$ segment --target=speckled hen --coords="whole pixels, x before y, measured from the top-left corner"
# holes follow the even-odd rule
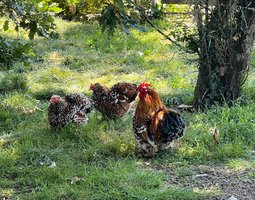
[[[94,103],[95,108],[100,112],[102,113],[104,117],[111,119],[116,119],[123,116],[124,114],[128,112],[131,106],[131,104],[135,99],[138,93],[137,86],[134,84],[122,82],[121,82],[114,85],[110,88],[107,87],[99,83],[91,84],[90,88],[93,92],[92,99]]]
[[[88,120],[87,113],[91,112],[93,105],[91,99],[80,93],[71,93],[66,95],[64,99],[57,95],[53,95],[50,100],[50,104],[48,108],[48,116],[49,124],[50,124],[52,128],[56,129],[62,127],[68,123],[70,122],[79,123],[84,123],[86,124]]]

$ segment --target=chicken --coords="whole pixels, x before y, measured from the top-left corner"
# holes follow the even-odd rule
[[[219,140],[220,136],[219,133],[219,129],[215,128],[214,128],[213,132],[213,136],[214,142],[215,144],[219,144]]]
[[[93,105],[92,101],[89,98],[82,94],[78,93],[70,93],[72,94],[67,94],[64,99],[57,95],[53,95],[50,100],[50,104],[48,108],[48,119],[51,126],[51,127],[55,129],[63,127],[65,125],[70,122],[80,123],[84,123],[86,124],[88,120],[87,113],[91,112]]]
[[[185,125],[181,117],[176,111],[168,109],[166,107],[162,102],[158,94],[155,90],[149,88],[150,84],[145,82],[144,82],[139,85],[138,89],[139,93],[139,100],[134,114],[133,121],[133,130],[137,144],[138,152],[144,156],[152,156],[160,150],[167,149],[170,147],[173,140],[183,136]]]
[[[91,84],[90,88],[93,92],[92,99],[94,102],[94,106],[97,110],[103,114],[103,116],[109,119],[115,119],[121,117],[126,113],[128,112],[131,106],[131,104],[135,99],[138,93],[137,86],[134,84],[122,82],[116,84],[109,89],[109,88],[103,85],[99,84],[100,83]]]

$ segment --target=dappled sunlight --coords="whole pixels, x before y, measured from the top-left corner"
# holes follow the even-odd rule
[[[150,31],[146,32],[145,32],[142,34],[140,34],[142,33],[136,30],[132,30],[132,32],[135,38],[136,38],[140,41],[144,43],[149,43],[153,41],[154,47],[155,47],[155,51],[160,51],[160,49],[161,48],[167,48],[164,46],[160,45],[163,39],[164,39],[162,35],[160,34],[155,30]],[[160,48],[156,48],[156,47],[160,47]]]
[[[105,133],[101,133],[99,136],[100,140],[105,144],[107,144],[113,142],[113,139],[109,134]]]
[[[153,30],[146,33],[142,33],[135,31],[133,35],[124,35],[118,32],[114,38],[110,38],[106,35],[101,33],[97,23],[90,25],[84,24],[77,22],[67,22],[57,18],[56,22],[60,31],[61,39],[48,41],[44,40],[40,43],[39,49],[45,50],[44,46],[47,45],[47,49],[45,53],[47,57],[46,62],[40,65],[41,70],[36,73],[29,73],[30,87],[33,92],[41,90],[50,86],[64,90],[68,92],[79,92],[88,91],[89,84],[97,82],[110,86],[120,81],[124,81],[138,83],[142,81],[149,81],[159,93],[163,95],[173,94],[175,87],[181,90],[192,86],[185,77],[177,79],[176,75],[180,75],[184,72],[186,75],[192,68],[191,66],[187,72],[187,67],[180,67],[185,65],[182,60],[178,58],[178,65],[176,60],[169,64],[167,62],[171,57],[173,53],[169,52],[169,46],[168,48]],[[58,52],[56,49],[62,49]],[[155,42],[152,38],[157,40]]]
[[[79,92],[84,93],[85,90],[87,92],[89,87],[87,84],[87,88],[85,84],[83,85],[80,81],[78,85],[77,83],[72,84],[68,84],[68,90],[66,91],[73,93]]]
[[[214,152],[213,152],[209,149],[204,148],[206,147],[201,146],[197,146],[193,147],[186,144],[183,144],[177,149],[175,157],[181,159],[179,158],[196,161],[210,160],[212,157]]]
[[[114,75],[112,74],[110,75],[102,76],[98,78],[93,79],[94,81],[94,83],[101,83],[108,86],[112,84],[111,83],[115,82],[116,79],[114,78],[118,78]]]
[[[76,76],[75,72],[70,71],[72,70],[65,69],[58,67],[53,67],[47,70],[45,75],[43,76],[49,76],[53,79],[69,79],[74,78],[75,74]]]
[[[55,23],[57,27],[58,32],[62,35],[65,31],[69,29],[78,25],[79,25],[83,24],[81,22],[67,21],[57,17],[55,19]]]
[[[30,84],[30,90],[34,92],[35,91],[42,90],[50,86],[53,88],[54,87],[60,88],[75,89],[76,92],[78,90],[75,88],[79,88],[78,91],[81,89],[77,85],[81,82],[77,82],[77,77],[81,77],[81,74],[75,72],[70,70],[57,67],[51,67],[51,68],[39,70],[36,74],[30,74],[28,77]],[[67,86],[71,86],[71,88],[69,87]]]
[[[6,199],[12,199],[14,197],[15,193],[12,188],[0,188],[0,194],[1,198]]]
[[[151,52],[147,52],[147,54],[145,50],[145,52],[144,55],[145,53],[144,59],[146,62],[153,61],[159,64],[166,62],[166,64],[169,64],[169,60],[176,54],[172,52],[160,53],[154,53],[153,51]],[[160,65],[159,67],[161,67]]]
[[[172,89],[169,80],[165,79],[160,79],[162,80],[155,80],[151,82],[151,87],[156,89],[159,94],[163,95],[167,95],[171,94],[173,90]]]
[[[59,63],[65,59],[60,55],[60,53],[59,52],[51,52],[48,54],[49,62],[54,62],[56,64],[61,64]]]
[[[7,20],[7,18],[1,16],[0,21],[0,25],[1,29],[0,27],[1,36],[9,38],[13,38],[15,39],[19,38],[20,39],[29,40],[28,33],[27,35],[28,31],[25,30],[21,28],[20,27],[19,31],[17,31],[15,30],[15,26],[14,22],[10,20],[8,25],[9,27],[9,29],[5,31],[2,28],[4,25],[5,20]]]
[[[10,95],[5,97],[2,101],[1,104],[4,106],[8,107],[12,109],[16,109],[21,111],[25,113],[30,111],[28,110],[31,110],[31,112],[33,112],[35,111],[36,105],[39,103],[36,100],[31,97],[27,95],[17,93],[17,94]]]
[[[228,161],[226,165],[231,169],[228,169],[232,172],[233,171],[242,171],[253,168],[255,167],[255,161],[252,162],[252,161],[239,158],[237,159],[232,159]]]
[[[212,186],[208,188],[205,188],[201,189],[196,187],[192,189],[193,192],[198,194],[202,194],[207,195],[205,194],[212,196],[214,196],[222,194],[222,192],[219,188],[219,187]]]
[[[47,83],[48,84],[52,82],[54,83],[59,82],[63,83],[75,78],[76,73],[70,70],[54,66],[49,68],[40,70],[35,74],[32,73],[28,76],[31,82],[33,82],[30,84],[36,83],[34,84],[38,84]]]

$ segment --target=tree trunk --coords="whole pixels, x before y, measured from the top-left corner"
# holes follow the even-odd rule
[[[249,66],[249,62],[255,36],[255,0],[217,0],[216,6],[210,7],[203,1],[198,1],[195,7],[195,10],[199,33],[199,72],[194,95],[194,106],[197,108],[210,106],[216,103],[222,104],[225,103],[230,104],[241,95],[241,87],[247,77]]]

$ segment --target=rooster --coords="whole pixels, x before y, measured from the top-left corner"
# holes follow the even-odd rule
[[[128,112],[131,106],[131,104],[135,99],[138,93],[137,88],[138,87],[134,84],[122,82],[116,84],[110,88],[109,88],[99,83],[91,84],[89,89],[93,91],[92,99],[94,102],[94,106],[97,110],[103,114],[103,116],[109,119],[115,119],[121,117],[126,113]]]
[[[138,151],[140,153],[144,156],[153,156],[157,151],[169,148],[173,140],[183,136],[185,125],[179,114],[176,111],[168,109],[166,107],[162,102],[158,94],[155,90],[149,88],[150,84],[143,81],[138,87],[139,95],[139,100],[134,114],[133,121],[133,129],[137,143]]]
[[[89,98],[82,94],[78,93],[70,93],[72,94],[67,94],[64,99],[57,95],[53,95],[50,100],[50,104],[48,108],[48,119],[51,126],[51,127],[55,129],[63,127],[65,125],[70,122],[80,123],[84,123],[86,124],[88,120],[87,113],[91,112],[93,105],[92,101]]]

